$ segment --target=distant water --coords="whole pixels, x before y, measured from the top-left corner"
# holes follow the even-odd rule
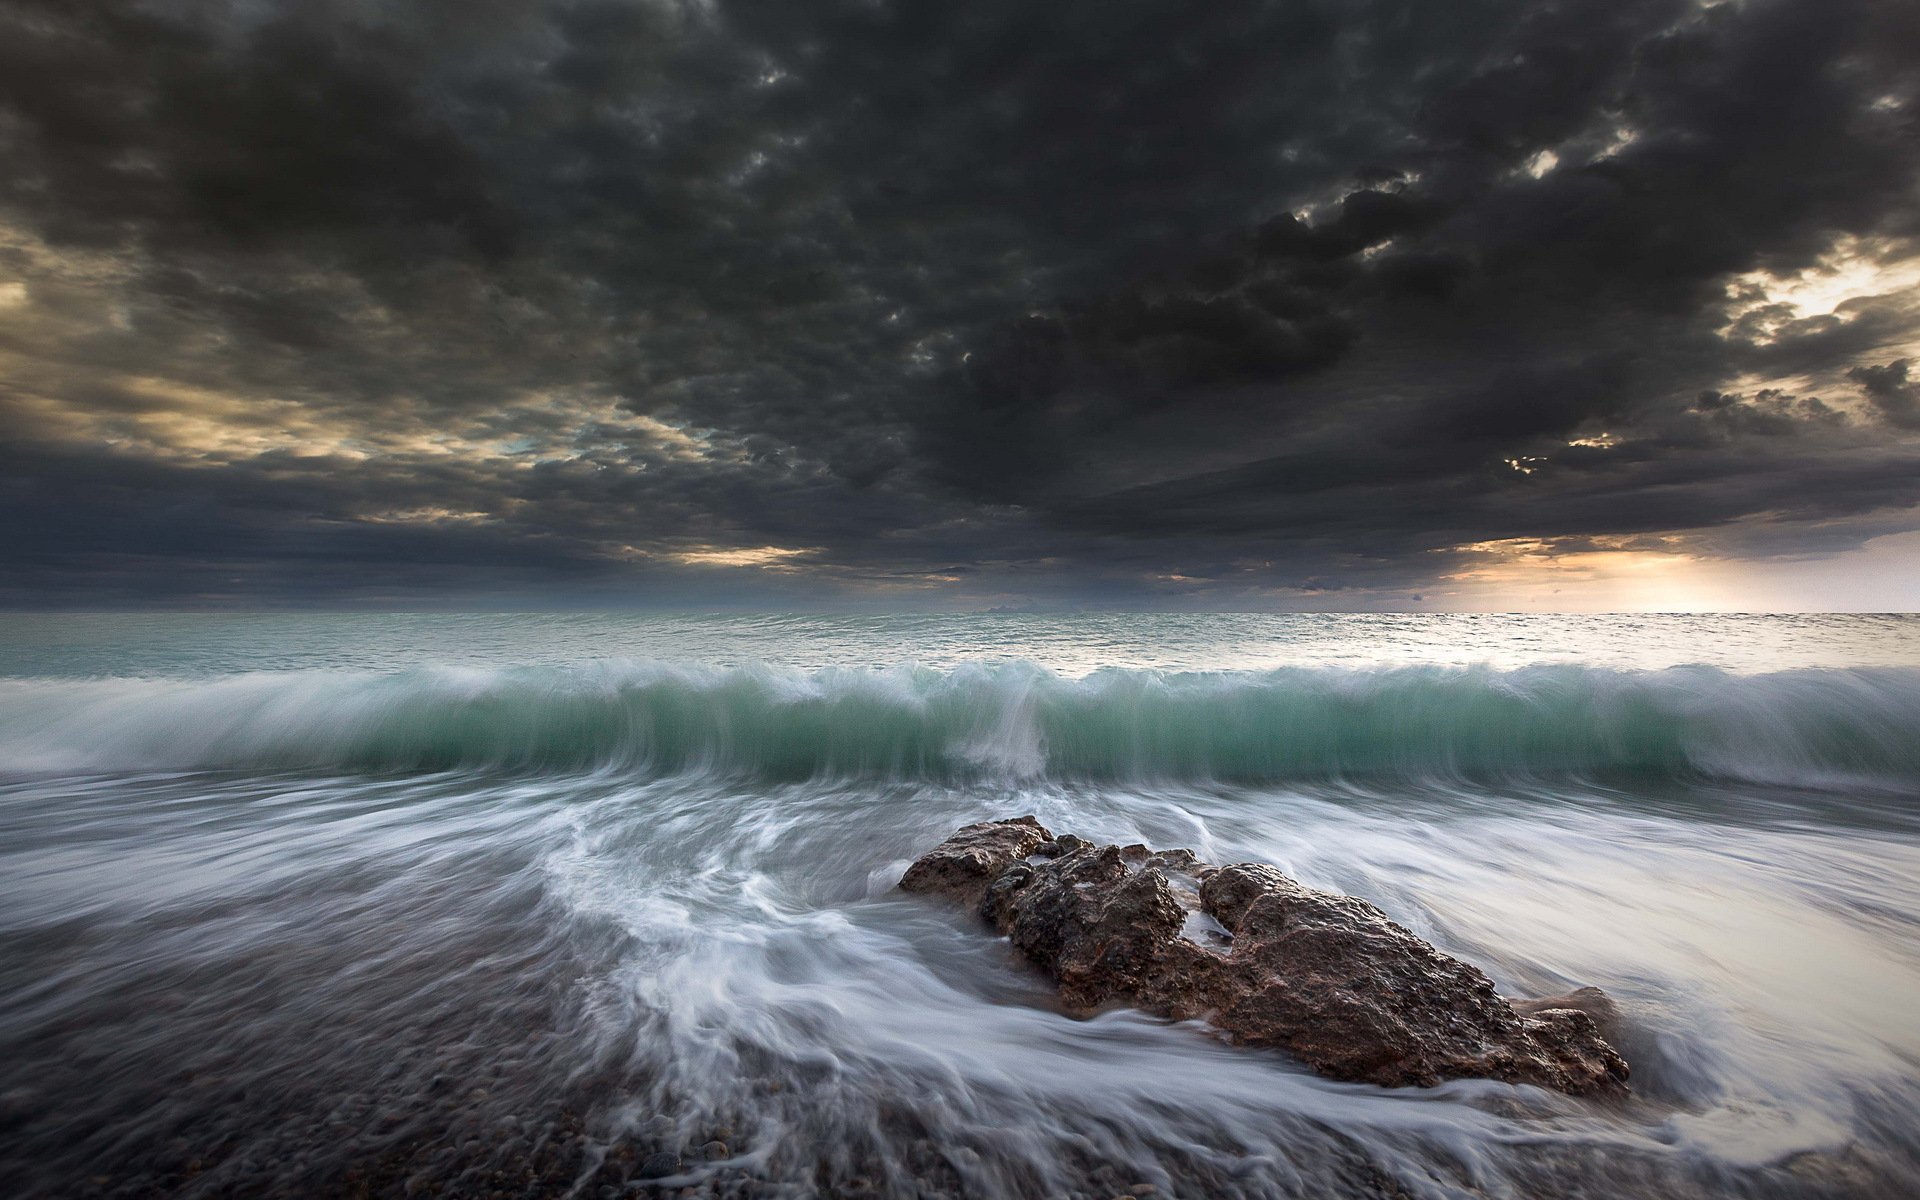
[[[687,1188],[714,1195],[1368,1197],[1905,1197],[1920,1191],[1920,619],[1911,616],[963,616],[0,616],[0,1195],[625,1195]],[[957,914],[894,892],[908,860],[965,821],[1025,812],[1081,836],[1192,847],[1211,861],[1267,860],[1316,885],[1361,895],[1521,996],[1597,983],[1623,1002],[1636,1097],[1614,1108],[1481,1081],[1394,1091],[1321,1081],[1289,1061],[1121,1009],[1087,1018],[1059,1012],[1045,983]]]

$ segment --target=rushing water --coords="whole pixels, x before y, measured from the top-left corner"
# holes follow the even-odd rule
[[[1907,617],[988,616],[935,618],[524,616],[7,617],[0,629],[0,1194],[59,1195],[734,1195],[1487,1197],[1911,1196],[1920,1190],[1920,619]],[[1607,1106],[1482,1081],[1393,1091],[1321,1080],[1285,1059],[1131,1012],[1062,1013],[1044,981],[957,913],[893,890],[905,863],[961,823],[1025,812],[1088,838],[1189,846],[1211,861],[1268,860],[1311,883],[1365,897],[1520,996],[1597,983],[1622,1002],[1635,1097]]]

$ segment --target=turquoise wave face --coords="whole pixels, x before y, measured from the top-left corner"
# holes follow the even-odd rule
[[[419,772],[479,766],[544,771],[613,769],[644,776],[695,774],[790,780],[835,777],[945,781],[1062,779],[1271,781],[1373,774],[1464,778],[1621,771],[1730,777],[1803,784],[1911,781],[1920,777],[1920,671],[1902,668],[1806,670],[1743,676],[1703,667],[1634,672],[1590,667],[1293,669],[1265,672],[1178,673],[1114,670],[1071,679],[1028,664],[932,669],[798,671],[764,666],[709,668],[626,661],[577,667],[244,674],[193,680],[17,680],[0,683],[0,759],[17,771],[263,767]]]

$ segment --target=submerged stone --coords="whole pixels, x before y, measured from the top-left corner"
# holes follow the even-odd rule
[[[1595,987],[1550,999],[1507,1001],[1481,971],[1436,949],[1363,900],[1306,887],[1268,865],[1209,866],[1188,851],[1097,845],[1069,835],[1056,838],[1032,816],[966,826],[911,866],[900,884],[906,891],[945,896],[977,912],[1055,980],[1066,1003],[1085,1008],[1118,1001],[1173,1019],[1202,1019],[1236,1042],[1284,1049],[1324,1076],[1385,1086],[1430,1085],[1452,1078],[1492,1078],[1580,1095],[1624,1094],[1629,1068],[1602,1033],[1615,1021],[1612,1002]]]

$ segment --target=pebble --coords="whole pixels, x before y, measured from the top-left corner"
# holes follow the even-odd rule
[[[639,1166],[638,1177],[642,1179],[654,1179],[678,1174],[681,1168],[681,1162],[677,1155],[661,1151],[650,1156]]]

